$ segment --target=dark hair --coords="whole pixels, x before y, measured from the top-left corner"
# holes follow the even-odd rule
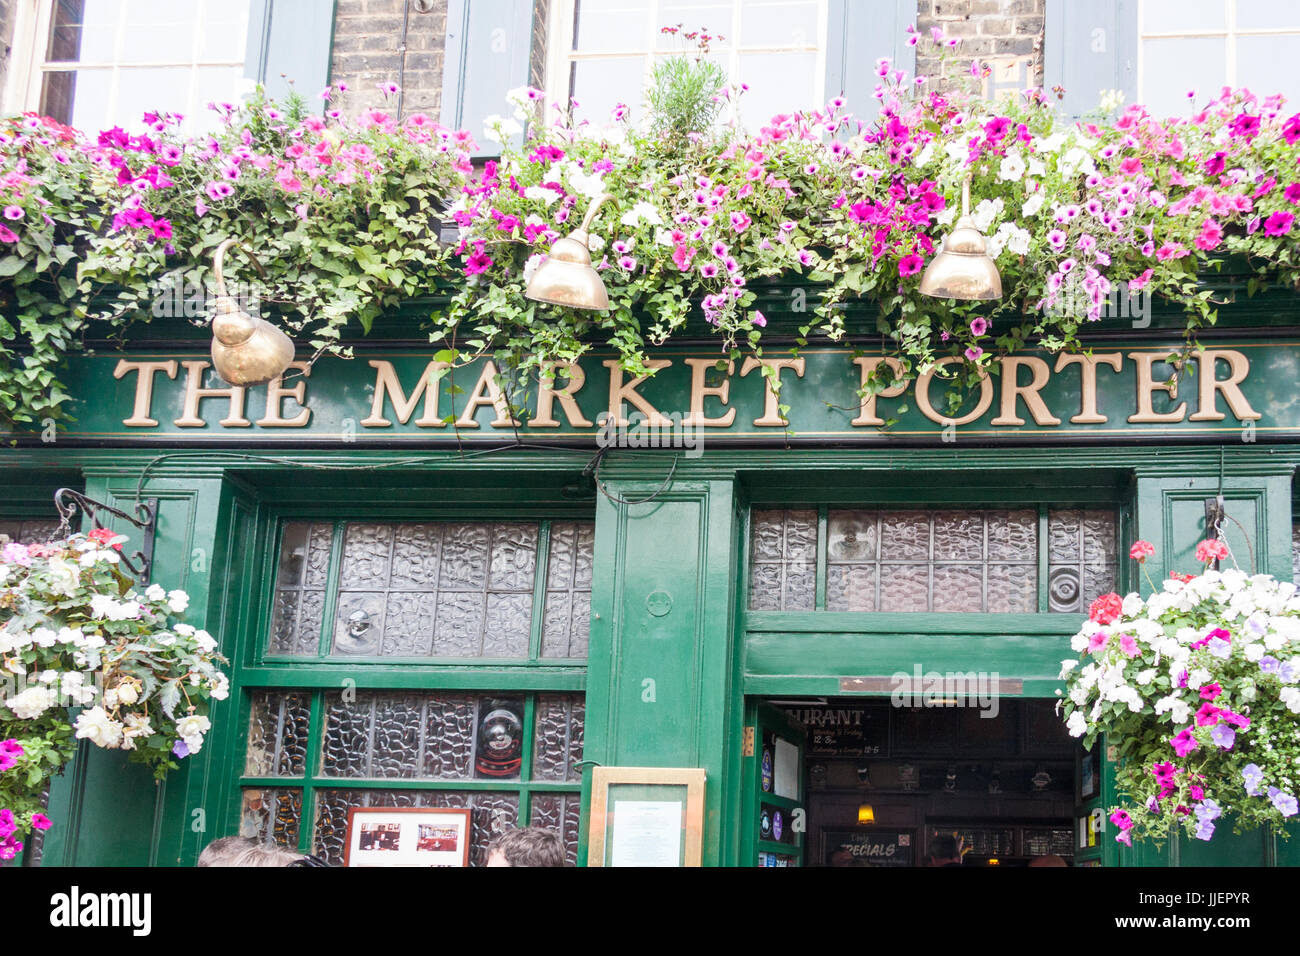
[[[565,867],[565,851],[562,841],[553,831],[538,827],[527,827],[506,832],[490,845],[488,853],[499,852],[511,867]]]
[[[959,858],[958,840],[950,834],[940,834],[933,838],[930,845],[930,858],[937,860],[951,860]]]

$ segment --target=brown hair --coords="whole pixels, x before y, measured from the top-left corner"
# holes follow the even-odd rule
[[[506,832],[490,845],[488,853],[499,852],[511,867],[565,867],[565,849],[559,837],[552,831],[538,827],[527,827]]]

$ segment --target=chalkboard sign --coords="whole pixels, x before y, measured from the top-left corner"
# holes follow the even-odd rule
[[[851,706],[816,706],[793,708],[788,713],[806,726],[807,734],[806,753],[811,756],[851,758],[860,757],[883,757],[889,754],[889,708]]]
[[[870,827],[851,830],[822,830],[823,862],[826,866],[893,867],[912,867],[914,862],[913,852],[914,830],[886,830]]]

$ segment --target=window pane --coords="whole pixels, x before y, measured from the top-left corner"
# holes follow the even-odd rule
[[[812,610],[815,606],[817,525],[817,512],[810,510],[798,511],[754,511],[751,522],[751,561],[750,606],[752,610]]]
[[[1300,6],[1293,0],[1237,0],[1236,29],[1261,29],[1300,28]]]
[[[674,26],[680,23],[684,32],[693,32],[701,29],[715,37],[720,35],[725,38],[721,43],[713,42],[710,47],[714,49],[733,44],[736,39],[733,34],[733,11],[735,4],[732,0],[723,0],[719,2],[699,2],[695,0],[660,0],[658,21],[654,24],[657,31],[662,26]],[[679,36],[663,35],[661,48],[673,51],[680,49],[695,51],[695,43]]]
[[[1294,522],[1293,527],[1292,539],[1293,545],[1293,581],[1300,585],[1300,522]]]
[[[328,570],[333,541],[333,525],[307,522],[289,522],[283,526],[280,556],[267,652],[274,655],[317,656],[321,636]]]
[[[576,866],[580,823],[581,797],[575,793],[535,793],[532,798],[530,826],[543,827],[560,835],[565,846],[566,863],[570,866]]]
[[[1226,63],[1226,39],[1192,37],[1150,40],[1143,40],[1143,87],[1139,98],[1155,115],[1175,115],[1189,112],[1188,90],[1198,90],[1198,101],[1203,101],[1227,82]]]
[[[72,72],[46,72],[42,80],[40,112],[61,122],[92,133],[112,124],[106,122],[108,116],[112,79],[112,74],[104,69]]]
[[[611,123],[611,111],[620,103],[631,107],[633,120],[639,116],[644,84],[644,59],[640,57],[575,61],[572,65],[571,82],[571,95],[579,104],[577,111],[579,118],[588,120],[599,127]]]
[[[188,63],[194,59],[198,25],[199,2],[195,0],[131,0],[123,6],[123,19],[121,31],[120,63]]]
[[[741,6],[741,29],[738,42],[742,48],[760,46],[817,46],[819,41],[818,30],[818,4],[813,0],[801,2],[755,2],[748,0]]]
[[[610,52],[644,50],[652,34],[662,23],[651,23],[651,4],[643,2],[620,2],[616,0],[577,0],[573,49],[584,52]]]
[[[113,62],[118,23],[125,0],[58,0],[53,6],[49,41],[46,53],[47,60],[53,62]]]
[[[1237,85],[1248,87],[1263,98],[1281,92],[1292,105],[1300,99],[1300,77],[1295,66],[1300,59],[1300,34],[1260,37],[1239,37],[1237,41]]]
[[[248,0],[206,0],[204,7],[204,17],[200,33],[198,55],[199,61],[243,61],[247,42]],[[309,91],[304,90],[302,94],[307,95]]]
[[[1227,3],[1223,0],[1143,0],[1143,29],[1145,33],[1160,32],[1175,32],[1187,30],[1226,30],[1226,17]],[[1244,0],[1247,5],[1251,0]]]
[[[541,780],[580,781],[581,773],[572,766],[582,759],[585,707],[583,697],[566,695],[539,695],[536,703],[532,778]]]
[[[263,842],[272,842],[288,849],[297,850],[302,812],[302,792],[297,789],[250,789],[242,790],[240,835],[257,839]]]
[[[107,125],[119,125],[125,128],[138,126],[144,113],[150,111],[181,113],[188,116],[191,111],[190,87],[192,70],[182,67],[134,68],[119,70],[117,74],[117,95],[115,105],[104,121]],[[82,104],[78,103],[77,115],[81,115]]]
[[[1095,597],[1114,589],[1115,584],[1116,518],[1112,510],[1092,510],[1053,509],[1049,513],[1049,610],[1056,612],[1082,612]]]
[[[749,84],[750,89],[740,97],[741,120],[747,129],[754,130],[769,122],[774,115],[812,108],[818,86],[815,74],[816,56],[812,53],[763,53],[740,55],[739,77],[733,77],[733,82]]]
[[[8,541],[27,544],[42,543],[53,540],[58,531],[59,521],[52,519],[13,519],[9,520],[0,520],[0,543]]]
[[[310,694],[305,692],[256,692],[252,697],[246,760],[244,775],[249,776],[299,776],[304,775],[308,745],[310,710]]]

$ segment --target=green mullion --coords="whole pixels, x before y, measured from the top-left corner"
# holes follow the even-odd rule
[[[815,610],[824,610],[826,606],[828,542],[828,506],[824,504],[818,507],[818,522],[815,583]]]
[[[337,601],[340,584],[345,522],[337,519],[333,524],[330,563],[327,577],[325,598],[323,608],[320,641],[318,647],[318,658],[325,658],[328,654],[330,641],[337,611]]]
[[[314,834],[314,781],[319,776],[322,757],[324,712],[323,691],[313,692],[309,720],[308,745],[306,775],[303,779],[302,796],[302,813],[299,826],[299,849],[306,853],[312,853],[312,838]]]
[[[541,520],[539,529],[532,612],[529,643],[529,662],[537,662],[541,655],[542,632],[549,564],[549,544],[551,529],[551,520]]]
[[[1047,613],[1050,608],[1049,560],[1050,554],[1049,521],[1049,512],[1048,505],[1044,503],[1039,505],[1038,528],[1038,583],[1037,592],[1039,613]]]
[[[435,790],[459,790],[580,794],[580,783],[573,781],[545,781],[525,782],[518,780],[463,779],[355,778],[245,776],[239,778],[239,787],[246,788],[303,789],[305,795],[309,790],[322,789],[410,790],[422,789]]]

